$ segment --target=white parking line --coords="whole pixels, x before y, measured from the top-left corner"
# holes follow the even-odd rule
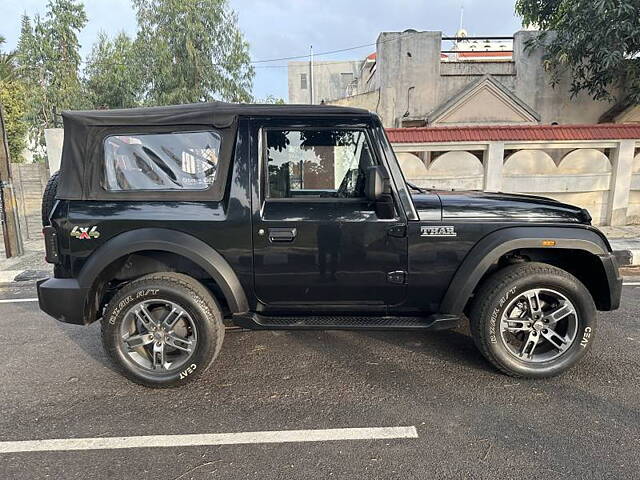
[[[84,450],[117,449],[160,447],[174,447],[269,443],[312,442],[347,440],[368,440],[414,438],[419,438],[415,426],[403,427],[342,428],[334,429],[306,430],[271,431],[207,434],[163,435],[120,437],[53,439],[26,441],[14,441],[0,442],[0,454],[7,453]]]
[[[20,299],[4,299],[0,300],[0,303],[14,303],[33,302],[37,302],[39,298],[24,298]]]
[[[640,286],[640,282],[627,282],[622,284],[625,286]]]

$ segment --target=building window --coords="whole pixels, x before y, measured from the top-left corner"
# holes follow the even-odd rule
[[[354,73],[341,73],[340,76],[341,90],[342,88],[343,92],[348,88],[353,81],[354,77]]]
[[[300,87],[302,90],[306,90],[308,88],[307,85],[307,75],[306,73],[302,73],[301,75],[300,73]]]

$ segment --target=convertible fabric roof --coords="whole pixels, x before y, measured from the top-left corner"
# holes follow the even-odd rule
[[[100,186],[100,181],[103,174],[103,141],[109,134],[150,133],[165,131],[209,128],[215,127],[222,136],[222,146],[219,159],[221,174],[231,161],[238,117],[265,117],[308,116],[312,117],[349,115],[354,116],[372,115],[367,110],[355,108],[327,105],[236,104],[221,102],[212,102],[182,105],[109,110],[67,111],[62,113],[64,124],[64,139],[57,198],[64,199],[107,199],[126,198],[124,192],[117,195],[105,191]],[[132,198],[139,194],[148,199],[149,195],[142,192],[133,192],[127,195]],[[184,198],[190,198],[197,194],[186,192]],[[180,193],[174,193],[174,197],[179,197]]]
[[[163,125],[206,124],[225,127],[231,124],[237,116],[294,116],[307,115],[311,116],[326,115],[366,115],[370,113],[366,110],[357,108],[328,105],[286,105],[264,104],[238,104],[222,102],[203,103],[169,106],[106,110],[72,111],[66,111],[62,113],[63,118],[78,125],[91,126]]]

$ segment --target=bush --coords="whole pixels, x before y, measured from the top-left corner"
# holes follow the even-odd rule
[[[8,141],[10,158],[12,163],[20,163],[24,160],[22,154],[26,147],[28,126],[24,118],[26,109],[25,100],[26,90],[23,84],[16,80],[0,82],[0,105],[3,109],[6,132]]]

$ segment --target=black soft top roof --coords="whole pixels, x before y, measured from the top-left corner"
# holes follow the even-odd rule
[[[297,116],[348,115],[367,115],[371,113],[365,109],[328,105],[308,105],[240,104],[221,102],[201,103],[169,106],[106,110],[66,111],[62,113],[63,118],[77,125],[92,126],[126,126],[130,125],[143,126],[186,124],[210,124],[222,127],[228,126],[239,116]]]
[[[188,128],[192,127],[212,126],[218,128],[222,137],[222,147],[219,160],[222,170],[230,163],[238,117],[257,116],[273,117],[300,116],[365,116],[372,115],[369,111],[362,109],[328,105],[235,104],[222,102],[211,102],[182,105],[108,110],[66,111],[62,113],[64,124],[64,140],[57,197],[63,199],[109,199],[118,196],[105,191],[100,187],[100,180],[103,173],[103,152],[102,143],[106,136],[120,132],[130,133],[129,128],[134,126],[136,132],[165,130],[173,127]]]

